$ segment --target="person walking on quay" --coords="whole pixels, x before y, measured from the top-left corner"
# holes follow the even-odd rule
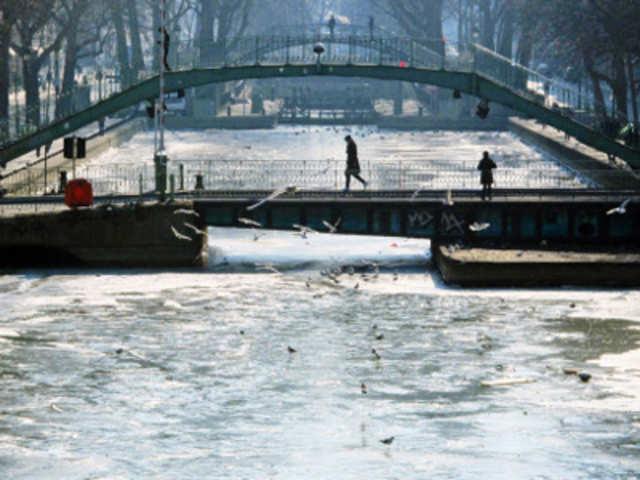
[[[336,20],[334,15],[332,13],[328,22],[328,26],[330,31],[330,36],[333,37],[336,24]]]
[[[483,188],[482,191],[482,199],[486,201],[487,197],[490,201],[492,197],[492,193],[493,175],[492,170],[497,168],[496,163],[489,157],[489,153],[486,151],[483,152],[483,157],[479,163],[477,168],[481,171],[481,175],[480,182]]]
[[[345,171],[345,177],[346,181],[345,192],[349,191],[350,185],[350,177],[353,176],[362,183],[365,188],[366,188],[368,184],[360,175],[360,168],[357,151],[357,145],[351,136],[347,135],[345,138],[347,145],[346,151],[347,155],[347,167]]]

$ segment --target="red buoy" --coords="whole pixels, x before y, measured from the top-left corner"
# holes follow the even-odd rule
[[[91,185],[86,179],[74,179],[67,183],[65,190],[65,204],[71,208],[86,206],[91,206],[93,203],[93,194]]]

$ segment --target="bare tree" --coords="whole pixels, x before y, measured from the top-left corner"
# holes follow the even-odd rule
[[[27,115],[26,119],[29,124],[36,127],[40,125],[39,73],[43,63],[53,51],[59,49],[66,33],[64,29],[59,30],[50,43],[45,46],[43,36],[39,37],[41,41],[40,45],[36,49],[36,40],[45,27],[52,20],[51,13],[57,6],[56,0],[33,1],[33,9],[26,9],[20,8],[16,17],[15,27],[17,34],[16,42],[11,41],[11,47],[22,57],[22,71],[26,100]]]
[[[397,22],[400,28],[409,36],[428,47],[442,54],[444,53],[443,32],[442,28],[444,0],[372,0],[376,6],[380,8]]]

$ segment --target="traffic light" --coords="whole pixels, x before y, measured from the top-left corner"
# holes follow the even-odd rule
[[[76,138],[76,158],[80,159],[86,157],[86,139],[84,138]]]
[[[75,158],[86,158],[86,139],[81,137],[65,137],[64,139],[63,150],[64,158],[74,158],[74,149],[75,151]]]
[[[64,140],[64,145],[63,149],[64,153],[64,158],[73,158],[74,148],[74,138],[72,137],[65,137]]]

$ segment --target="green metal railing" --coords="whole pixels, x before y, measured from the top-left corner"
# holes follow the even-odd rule
[[[505,90],[495,93],[493,100],[518,108],[534,112],[534,116],[544,121],[556,120],[556,127],[571,130],[572,123],[588,127],[593,132],[573,132],[577,136],[582,133],[582,141],[595,138],[590,144],[600,149],[608,144],[597,138],[602,118],[593,112],[607,110],[607,105],[597,105],[592,95],[526,68],[479,45],[458,45],[438,39],[416,39],[384,36],[350,35],[303,34],[249,37],[241,39],[229,50],[214,44],[199,48],[192,41],[175,42],[172,69],[176,71],[192,71],[205,68],[268,66],[280,67],[285,71],[287,66],[312,65],[318,59],[312,47],[321,42],[325,48],[319,59],[326,66],[412,67],[426,72],[463,73],[467,75],[461,82],[471,77],[472,88],[467,92],[482,98],[488,95],[476,86],[485,78]],[[73,91],[65,94],[73,98],[61,123],[94,105],[123,91],[124,86],[117,72],[102,71],[87,75]],[[0,151],[54,122],[52,100],[48,96],[36,113],[27,111],[20,105],[12,105],[11,118],[0,122]],[[155,76],[157,72],[140,72],[134,84],[138,87],[145,80]],[[519,95],[515,102],[520,105],[524,99],[531,105],[515,107],[512,93]],[[610,150],[624,154],[617,145],[611,145]],[[552,110],[564,118],[560,119],[549,114]],[[638,156],[631,152],[628,156],[636,160]],[[531,103],[541,108],[532,109]],[[118,102],[124,106],[127,102]]]

